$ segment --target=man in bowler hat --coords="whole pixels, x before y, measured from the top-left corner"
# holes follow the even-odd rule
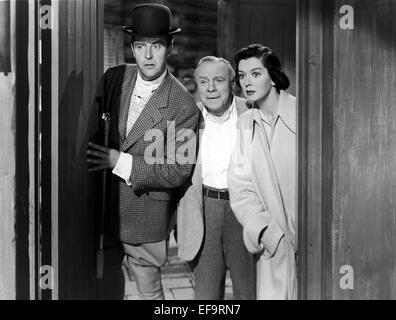
[[[124,31],[131,35],[131,48],[137,64],[121,65],[109,69],[102,78],[98,89],[97,100],[101,102],[101,110],[108,110],[110,117],[110,129],[109,148],[90,142],[87,151],[87,161],[91,171],[111,169],[111,191],[109,211],[112,218],[117,217],[115,225],[118,236],[122,244],[128,269],[136,280],[139,293],[142,299],[165,299],[161,282],[161,267],[167,262],[168,241],[169,235],[174,226],[177,189],[184,183],[191,173],[193,161],[178,161],[185,153],[184,145],[195,141],[199,111],[192,97],[167,69],[167,57],[172,49],[173,35],[181,31],[180,28],[171,28],[171,13],[168,7],[157,4],[141,4],[132,10],[132,25],[123,27]],[[156,144],[155,153],[148,152],[154,141]],[[174,132],[173,138],[168,132]],[[189,159],[195,158],[191,154]]]

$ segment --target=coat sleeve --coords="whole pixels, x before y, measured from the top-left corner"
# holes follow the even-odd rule
[[[262,252],[265,258],[269,258],[273,256],[284,234],[283,232],[264,204],[261,200],[254,185],[251,172],[251,159],[249,160],[246,154],[246,149],[248,146],[252,131],[248,129],[241,130],[239,121],[238,124],[238,134],[236,144],[231,159],[228,174],[228,182],[231,206],[236,217],[243,227],[243,237],[245,245],[249,252],[254,253]],[[260,235],[264,230],[261,241],[259,241]]]
[[[176,155],[174,159],[165,158],[164,163],[153,161],[146,156],[140,155],[133,155],[133,161],[130,180],[132,189],[136,190],[144,188],[175,188],[181,186],[189,176],[196,159],[196,137],[199,115],[199,109],[194,105],[179,111],[175,119],[175,140],[174,144],[167,141],[167,148],[173,148],[169,151]]]

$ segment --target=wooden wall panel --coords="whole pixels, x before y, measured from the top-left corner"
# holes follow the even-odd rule
[[[34,249],[29,241],[35,238],[30,236],[35,233],[34,218],[34,175],[30,170],[35,165],[31,162],[34,157],[34,125],[32,129],[34,114],[34,88],[31,84],[34,67],[34,61],[27,55],[34,50],[34,34],[29,33],[29,24],[33,26],[34,18],[28,15],[33,12],[32,4],[27,1],[1,1],[0,6],[0,25],[2,29],[0,33],[0,128],[1,132],[0,168],[0,204],[1,208],[0,227],[0,299],[28,299],[34,295],[35,264],[34,257]]]
[[[192,72],[188,69],[194,68],[198,60],[203,56],[217,54],[217,0],[203,0],[199,1],[191,0],[135,0],[131,1],[123,0],[105,0],[104,23],[121,26],[131,24],[131,12],[134,6],[139,4],[148,2],[165,4],[171,9],[173,17],[173,23],[181,26],[182,32],[175,36],[174,50],[169,58],[169,63],[174,69],[174,74],[180,78],[186,72]],[[130,48],[130,38],[126,33],[124,50],[125,52],[125,60],[128,64],[133,62],[133,57]]]
[[[291,81],[291,85],[288,91],[295,96],[296,77],[296,1],[292,0],[272,1],[274,0],[240,0],[238,3],[236,19],[233,19],[232,24],[237,24],[237,33],[233,35],[236,39],[236,50],[252,43],[261,43],[271,48],[279,57],[287,74]]]
[[[15,237],[14,227],[15,221],[15,205],[14,201],[15,179],[15,131],[11,129],[15,124],[13,117],[15,110],[14,96],[10,94],[12,91],[13,77],[11,72],[6,76],[0,72],[0,95],[2,98],[2,105],[0,109],[0,121],[1,135],[0,142],[2,146],[0,153],[0,162],[1,166],[0,177],[0,202],[1,206],[0,227],[1,242],[0,251],[1,260],[0,261],[0,299],[15,299],[16,295],[15,278],[15,261],[16,257],[15,246],[13,242]]]
[[[15,16],[11,16],[11,9],[10,2],[8,1],[0,4],[1,25],[6,27],[2,32],[8,32],[8,35],[3,34],[0,40],[4,57],[1,57],[3,63],[0,72],[0,94],[1,98],[0,117],[0,142],[1,146],[0,151],[0,204],[1,208],[0,223],[0,235],[1,239],[0,252],[0,299],[16,299],[15,266],[16,261],[15,234],[14,228],[15,222],[15,188],[16,170],[15,166],[16,136],[15,129],[16,121],[15,117],[16,107],[15,94],[12,89],[15,84],[15,64],[11,65],[11,54],[15,55],[15,25],[11,25],[11,21],[15,23]]]

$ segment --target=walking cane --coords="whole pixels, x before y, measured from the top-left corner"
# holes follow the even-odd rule
[[[102,202],[100,220],[100,227],[99,244],[96,257],[97,259],[97,279],[103,279],[104,261],[104,245],[105,219],[106,205],[107,171],[105,168],[102,173]],[[110,122],[110,114],[105,111],[102,115],[102,119],[105,123],[104,130],[104,147],[108,147],[109,142]]]

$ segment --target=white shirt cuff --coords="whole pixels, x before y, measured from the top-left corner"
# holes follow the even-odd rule
[[[133,158],[131,154],[121,152],[118,161],[116,165],[112,171],[112,173],[118,176],[123,179],[128,186],[130,186],[131,185],[130,178],[132,168]]]

